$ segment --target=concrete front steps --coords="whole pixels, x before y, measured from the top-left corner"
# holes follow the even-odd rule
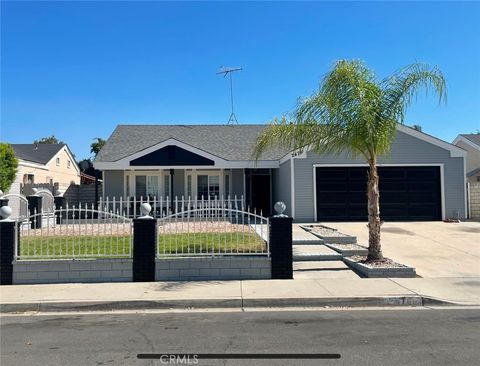
[[[324,243],[323,239],[321,239],[300,227],[299,225],[294,224],[292,228],[293,233],[293,245],[320,245]]]
[[[324,245],[303,245],[293,244],[293,262],[306,261],[329,261],[342,260],[342,254],[339,253],[331,249]]]
[[[331,278],[350,279],[360,278],[355,272],[351,271],[349,267],[341,260],[336,260],[334,261],[297,261],[293,263],[294,271],[294,279],[299,279]]]

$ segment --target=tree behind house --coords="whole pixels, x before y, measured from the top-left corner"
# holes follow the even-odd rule
[[[40,140],[36,140],[35,139],[34,144],[64,144],[64,142],[60,140],[59,140],[53,135],[50,136],[41,138]]]
[[[104,139],[97,137],[97,139],[96,137],[92,143],[91,142],[90,149],[91,153],[93,153],[95,157],[97,157],[96,156],[104,145],[105,145],[106,141]]]

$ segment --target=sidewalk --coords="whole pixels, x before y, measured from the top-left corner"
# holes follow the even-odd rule
[[[50,311],[112,310],[121,309],[218,308],[287,307],[316,307],[321,306],[340,307],[389,306],[419,306],[431,304],[480,305],[480,278],[415,278],[413,279],[305,279],[283,280],[227,281],[190,282],[113,283],[0,286],[1,312]]]

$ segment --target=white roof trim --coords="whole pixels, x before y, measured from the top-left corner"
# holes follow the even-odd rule
[[[112,162],[93,162],[95,168],[101,170],[134,169],[189,169],[193,168],[197,169],[220,168],[278,168],[279,164],[278,160],[260,160],[255,162],[254,160],[238,161],[234,161],[226,160],[205,151],[184,143],[173,138],[170,138],[119,160]],[[169,145],[173,145],[184,149],[213,161],[215,165],[201,166],[146,166],[130,166],[131,161],[160,149]]]
[[[466,157],[467,153],[464,149],[444,141],[432,136],[416,130],[412,128],[408,127],[404,125],[398,124],[397,126],[397,130],[404,133],[412,136],[436,146],[444,149],[450,152],[450,157]]]
[[[21,159],[17,159],[18,161],[19,166],[29,167],[39,169],[45,170],[49,170],[47,166],[43,164],[33,162],[26,160]]]
[[[472,147],[480,151],[480,146],[469,139],[461,135],[458,135],[452,143],[456,145],[459,141],[463,142]]]

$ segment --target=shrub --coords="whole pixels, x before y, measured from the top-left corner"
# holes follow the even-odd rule
[[[9,144],[5,143],[0,143],[0,188],[3,192],[7,192],[10,188],[15,179],[18,165],[18,161],[15,157],[14,149]]]

